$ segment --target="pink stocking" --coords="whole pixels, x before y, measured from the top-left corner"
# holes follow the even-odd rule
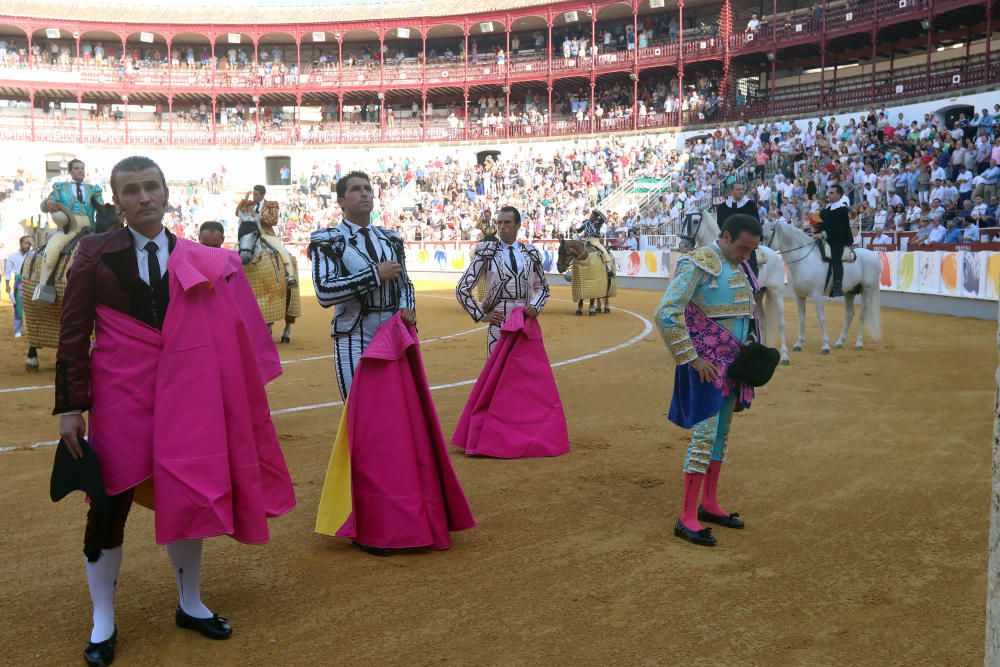
[[[684,482],[684,498],[681,519],[682,524],[687,528],[694,531],[700,531],[702,527],[697,518],[698,499],[700,491],[705,475],[701,473],[685,473]]]
[[[730,514],[718,504],[717,492],[720,473],[723,462],[716,460],[711,460],[706,477],[704,497],[703,496],[702,505],[709,513],[720,516],[727,516]]]

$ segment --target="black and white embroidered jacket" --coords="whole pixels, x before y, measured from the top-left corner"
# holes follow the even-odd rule
[[[507,300],[519,301],[532,306],[540,313],[545,305],[550,293],[539,251],[531,244],[519,244],[518,265],[516,274],[501,249],[501,244],[499,240],[477,243],[472,260],[456,286],[457,300],[475,321],[480,321],[495,308],[500,301]],[[486,282],[486,293],[483,303],[477,303],[473,293],[473,287],[484,274]]]
[[[414,309],[414,288],[406,271],[403,239],[392,230],[372,225],[370,229],[376,246],[383,257],[371,259],[367,253],[364,239],[356,226],[343,222],[336,227],[318,231],[311,235],[309,249],[315,291],[321,307],[337,306],[332,323],[333,336],[351,333],[365,314],[372,312],[394,312],[402,308]],[[384,260],[398,262],[403,270],[398,278],[383,283],[378,276],[377,263]]]

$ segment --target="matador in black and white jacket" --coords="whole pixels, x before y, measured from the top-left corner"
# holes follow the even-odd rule
[[[315,291],[321,307],[336,307],[330,331],[334,341],[337,382],[342,396],[346,400],[361,356],[380,326],[401,310],[405,321],[415,322],[415,306],[414,287],[406,272],[403,240],[396,232],[369,224],[374,198],[368,175],[352,171],[337,182],[338,202],[344,212],[344,219],[338,226],[315,232],[311,235],[309,250]]]
[[[497,226],[497,240],[482,242],[477,245],[471,262],[457,284],[455,296],[474,321],[489,323],[487,334],[487,357],[491,354],[495,345],[500,338],[500,330],[507,316],[519,306],[524,306],[526,316],[534,317],[540,314],[550,294],[540,253],[533,245],[516,241],[516,236],[521,222],[520,215],[516,208],[508,206],[500,209],[495,218]],[[484,274],[486,282],[486,294],[482,303],[478,303],[473,293],[474,286]]]

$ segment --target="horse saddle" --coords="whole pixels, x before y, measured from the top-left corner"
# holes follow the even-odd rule
[[[824,240],[818,240],[819,247],[821,256],[824,262],[830,262],[831,250],[829,243]],[[857,258],[854,249],[851,247],[845,247],[844,250],[842,260],[843,263],[851,263],[855,262]]]

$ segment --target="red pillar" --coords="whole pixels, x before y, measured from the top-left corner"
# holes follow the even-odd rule
[[[123,112],[125,124],[125,143],[128,144],[129,142],[129,117],[128,96],[124,95],[122,98],[124,108]]]
[[[344,97],[342,93],[337,97],[338,103],[338,141],[341,142],[343,141],[343,119]]]
[[[467,83],[464,89],[464,116],[462,120],[463,124],[463,139],[467,140],[469,131],[469,91]],[[466,55],[468,58],[468,53],[466,50]]]
[[[29,95],[30,120],[31,124],[31,137],[32,141],[35,141],[35,95],[33,90],[29,90]],[[30,47],[29,49],[29,59],[30,57]]]
[[[426,111],[427,105],[427,92],[425,88],[421,92],[422,101],[421,108],[421,138],[425,139],[427,135],[427,115]]]
[[[594,74],[592,72],[590,80],[590,90],[589,113],[590,111],[589,120],[590,132],[595,132],[599,129],[596,126],[596,115],[595,111],[596,97],[596,82]]]
[[[729,108],[728,99],[731,61],[730,44],[732,29],[732,9],[731,0],[725,0],[722,8],[720,12],[720,35],[722,40],[723,52],[723,78],[720,84],[719,96],[720,96],[723,113]]]
[[[385,100],[385,96],[383,92],[379,92],[378,95],[379,117],[380,129],[380,138],[383,142],[385,141],[386,123]]]
[[[510,88],[508,84],[503,87],[505,95],[505,106],[503,118],[504,126],[504,136],[509,138],[510,134]],[[509,32],[508,34],[508,42],[509,40]]]
[[[168,94],[168,143],[172,145],[173,143],[173,115],[172,110],[173,100],[172,95]]]
[[[925,93],[929,95],[931,86],[931,67],[932,45],[933,19],[933,0],[928,1],[927,17],[926,18],[928,24],[927,31],[926,54]]]
[[[821,66],[820,77],[820,98],[819,100],[821,112],[826,110],[825,74],[827,39],[826,26],[827,0],[823,0],[822,17],[821,25],[819,27],[821,32],[820,41]]]
[[[633,73],[633,112],[632,117],[633,121],[632,125],[634,130],[638,128],[638,73]]]
[[[548,97],[547,120],[547,125],[546,134],[550,137],[552,134],[552,120],[553,116],[552,99],[552,94],[553,88],[552,81],[550,76],[547,88]],[[551,24],[550,26],[550,35],[551,33]]]
[[[992,23],[992,8],[993,4],[992,0],[986,0],[986,27],[985,70],[984,83],[987,84],[991,83],[991,45]]]
[[[337,35],[338,45],[338,88],[343,89],[343,59],[342,36],[338,31]],[[341,123],[342,121],[342,111],[341,113]],[[341,101],[341,107],[342,105],[342,98]]]
[[[213,145],[215,145],[217,138],[217,126],[216,119],[217,103],[217,99],[214,94],[211,99],[212,105],[212,131]]]
[[[82,94],[78,93],[77,98],[78,127],[78,139],[79,143],[83,144],[83,130],[82,107]]]
[[[877,77],[877,30],[872,30],[872,46],[871,65],[872,69],[871,78],[871,90],[870,97],[873,107],[875,102],[876,87],[877,83]],[[875,4],[877,8],[877,2]]]
[[[678,88],[677,111],[677,126],[683,125],[683,107],[684,91],[683,86],[684,72],[683,49],[684,26],[683,21],[683,0],[678,0],[679,23],[678,42]]]

